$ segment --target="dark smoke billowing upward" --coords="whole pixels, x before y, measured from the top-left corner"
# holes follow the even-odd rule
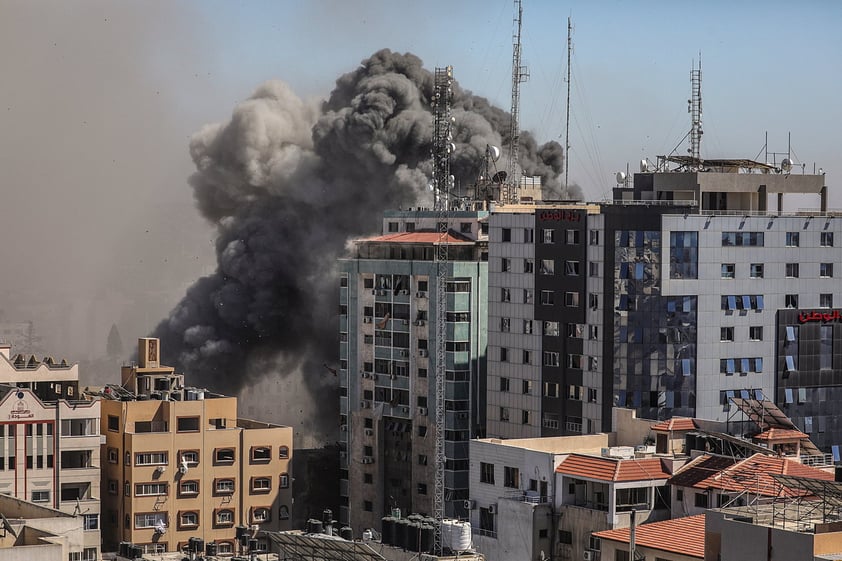
[[[321,364],[335,362],[338,346],[336,321],[338,292],[334,269],[348,238],[378,231],[383,210],[429,203],[426,187],[431,168],[432,117],[429,101],[433,88],[433,76],[416,56],[381,50],[338,79],[333,93],[320,106],[302,101],[284,83],[273,81],[260,86],[251,98],[239,105],[228,122],[204,127],[191,141],[190,150],[198,171],[190,179],[200,212],[218,227],[217,272],[196,282],[168,317],[155,329],[164,349],[192,381],[226,393],[235,393],[256,377],[298,371],[313,394],[335,387],[335,382]],[[472,183],[478,175],[487,144],[506,146],[509,114],[456,85],[454,106],[456,150],[451,170],[461,184]],[[529,133],[522,133],[520,154],[524,175],[539,175],[554,198],[577,198],[581,193],[562,194],[559,178],[564,163],[561,148],[555,141],[539,146]]]

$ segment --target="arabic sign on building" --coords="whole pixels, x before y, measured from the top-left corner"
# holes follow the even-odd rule
[[[34,413],[30,410],[28,405],[23,399],[19,399],[14,405],[9,414],[9,419],[26,419],[34,417]]]
[[[842,321],[842,313],[838,308],[833,310],[824,310],[806,311],[799,313],[798,319],[801,324],[812,322],[820,322],[825,323],[829,322]]]

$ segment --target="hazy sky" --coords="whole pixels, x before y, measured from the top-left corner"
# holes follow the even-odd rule
[[[416,53],[429,68],[451,64],[461,85],[509,110],[513,5],[511,1],[231,1],[123,2],[0,0],[0,240],[0,308],[19,319],[73,311],[66,327],[104,342],[110,323],[118,323],[127,342],[147,332],[180,297],[188,284],[213,264],[213,232],[192,207],[188,140],[203,124],[226,119],[235,105],[267,79],[283,79],[302,97],[325,97],[337,77],[380,48]],[[768,130],[771,151],[785,151],[790,130],[796,161],[826,169],[832,207],[842,208],[842,196],[834,184],[842,166],[837,140],[842,111],[839,97],[842,63],[842,3],[831,0],[795,3],[779,1],[637,2],[524,0],[523,60],[532,73],[521,94],[522,127],[533,131],[539,141],[563,140],[566,97],[566,18],[572,15],[574,28],[570,175],[593,201],[608,194],[616,171],[672,150],[689,128],[687,109],[690,63],[703,52],[704,157],[763,157],[764,132]],[[66,338],[67,349],[89,343]],[[101,303],[91,313],[89,301]]]

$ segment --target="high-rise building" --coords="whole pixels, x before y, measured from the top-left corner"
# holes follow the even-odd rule
[[[78,365],[45,357],[40,360],[33,356],[16,355],[13,359],[9,345],[1,344],[0,349],[0,493],[56,509],[78,518],[78,522],[65,522],[73,528],[73,539],[66,544],[70,561],[93,561],[100,558],[100,438],[99,434],[100,406],[99,402],[81,401],[78,392]]]
[[[483,433],[485,422],[485,371],[487,280],[487,211],[452,211],[447,213],[447,234],[441,233],[441,215],[431,210],[389,211],[384,216],[382,235],[354,241],[353,255],[340,261],[340,336],[341,494],[340,521],[359,529],[380,527],[381,518],[393,509],[432,515],[433,507],[436,422],[435,376],[443,375],[446,383],[444,408],[445,480],[445,509],[448,516],[465,516],[464,503],[468,496],[468,440]],[[437,247],[447,244],[445,317],[439,317],[437,294],[438,270]],[[446,362],[445,373],[436,372],[436,352],[442,344]],[[447,340],[437,341],[437,321],[446,322]]]
[[[828,209],[824,176],[746,160],[704,160],[698,170],[685,158],[660,158],[655,172],[648,169],[634,176],[634,186],[615,188],[614,202],[597,205],[543,204],[498,207],[490,216],[489,271],[489,326],[488,435],[507,437],[550,436],[608,430],[613,405],[632,407],[641,418],[663,419],[678,415],[726,421],[735,412],[728,398],[765,396],[775,401],[823,449],[842,443],[842,428],[832,417],[830,405],[842,385],[842,318],[834,306],[842,297],[842,286],[834,278],[833,264],[842,260],[838,242],[842,224]],[[783,197],[815,198],[813,210],[790,211]]]
[[[105,386],[100,393],[102,408],[102,433],[105,437],[102,477],[103,527],[104,543],[113,550],[119,542],[130,542],[148,552],[181,551],[192,537],[215,544],[215,551],[221,555],[241,552],[245,543],[251,552],[264,550],[269,546],[265,538],[256,537],[258,530],[288,530],[292,502],[291,489],[292,429],[237,417],[237,399],[185,386],[183,375],[160,363],[159,339],[139,339],[138,364],[122,367],[122,384]],[[249,545],[250,537],[258,540]]]

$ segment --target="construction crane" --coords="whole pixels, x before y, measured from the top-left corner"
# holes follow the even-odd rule
[[[452,142],[451,126],[453,121],[451,112],[453,72],[452,66],[435,69],[435,88],[433,102],[434,117],[433,160],[433,184],[439,236],[436,254],[437,267],[436,290],[436,349],[434,378],[435,398],[435,449],[433,515],[435,520],[434,551],[439,556],[442,552],[442,526],[445,514],[445,490],[444,471],[446,458],[444,441],[445,423],[445,380],[446,360],[445,347],[446,333],[446,284],[449,265],[448,244],[448,219],[450,204],[450,194],[453,182],[450,172],[450,157],[455,147]]]
[[[511,107],[510,142],[508,173],[509,190],[501,197],[504,202],[516,203],[518,199],[519,173],[519,110],[520,84],[526,82],[529,77],[528,67],[521,64],[521,53],[522,45],[521,41],[522,21],[522,0],[514,0],[517,14],[515,20],[515,31],[513,39],[512,84]]]

